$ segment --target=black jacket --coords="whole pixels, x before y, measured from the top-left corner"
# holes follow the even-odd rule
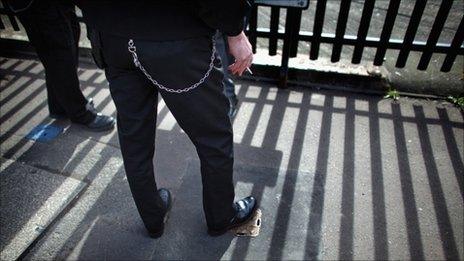
[[[120,0],[76,0],[78,6],[82,9],[83,13],[84,19],[89,26],[105,33],[138,39],[158,41],[178,40],[202,36],[212,36],[217,29],[232,37],[242,32],[245,13],[248,11],[249,5],[246,0],[129,0],[122,1]]]

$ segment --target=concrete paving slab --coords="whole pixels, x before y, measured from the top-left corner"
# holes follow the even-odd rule
[[[182,185],[177,192],[177,196],[167,228],[166,235],[159,241],[151,259],[170,259],[219,260],[241,259],[253,260],[276,259],[300,259],[301,251],[304,247],[304,241],[292,240],[306,235],[306,230],[300,226],[301,222],[289,224],[275,223],[278,215],[289,215],[290,207],[299,209],[296,219],[302,221],[306,220],[305,216],[308,212],[307,197],[301,197],[293,202],[286,201],[289,207],[279,208],[279,204],[285,199],[284,192],[295,191],[304,195],[311,192],[312,183],[302,184],[295,186],[297,177],[310,175],[296,171],[281,170],[259,166],[235,164],[236,199],[242,198],[251,194],[258,198],[263,214],[260,234],[257,238],[234,237],[231,233],[217,238],[209,237],[206,232],[206,227],[202,207],[201,179],[198,161],[191,161]]]
[[[26,258],[34,260],[39,259],[126,259],[132,260],[149,259],[153,251],[154,240],[148,237],[139,216],[132,198],[122,166],[121,159],[114,157],[105,161],[104,166],[92,180],[89,187],[76,204],[38,243]],[[175,191],[179,188],[173,188],[170,184],[174,184],[178,181],[182,181],[182,177],[185,173],[185,165],[182,173],[162,173],[158,176],[167,175],[160,180],[170,179],[175,180],[162,185],[174,191],[174,198],[178,197]]]
[[[151,247],[145,256],[138,255],[134,252],[127,252],[127,238],[131,238],[134,243],[132,248],[140,249],[141,242],[152,242],[146,235],[131,196],[122,165],[119,149],[87,138],[86,139],[69,132],[62,135],[51,143],[39,143],[31,144],[29,140],[21,149],[16,149],[13,155],[10,147],[21,143],[22,137],[14,135],[4,143],[8,156],[34,165],[53,170],[90,183],[89,187],[76,204],[37,245],[28,257],[35,259],[52,259],[58,257],[72,257],[78,255],[91,259],[105,259],[105,253],[96,249],[90,252],[73,250],[82,246],[87,250],[89,241],[83,240],[82,236],[92,240],[97,236],[101,242],[100,249],[106,244],[117,247],[119,251],[111,250],[120,258],[141,259],[151,255]],[[194,153],[194,149],[185,135],[180,136],[181,132],[178,130],[171,136],[161,130],[157,142],[158,149],[156,158],[158,162],[156,171],[157,180],[159,184],[174,191],[181,185],[187,164],[184,159]],[[114,240],[117,237],[121,239],[119,246]],[[178,138],[173,142],[174,136]]]
[[[18,135],[12,135],[0,144],[2,156],[22,162],[27,162],[29,165],[50,170],[81,180],[92,181],[104,167],[108,160],[113,158],[118,160],[122,165],[122,157],[119,148],[103,143],[97,142],[90,137],[84,137],[82,133],[78,136],[71,132],[65,132],[54,140],[49,143],[33,142]],[[170,188],[178,188],[182,182],[182,176],[186,169],[185,159],[195,157],[196,153],[194,147],[188,139],[186,135],[178,129],[174,132],[157,131],[158,138],[156,142],[156,155],[154,160],[156,177],[158,184]]]
[[[27,257],[27,259],[143,259],[202,259],[263,259],[272,244],[270,239],[275,238],[274,246],[278,246],[290,248],[300,246],[293,243],[289,245],[285,244],[285,236],[280,234],[273,236],[276,232],[272,220],[274,211],[278,207],[282,182],[286,174],[295,177],[308,174],[246,165],[236,165],[237,198],[241,198],[251,193],[255,195],[261,191],[263,195],[257,197],[265,201],[263,209],[264,216],[260,236],[254,239],[246,238],[234,238],[232,234],[228,234],[222,237],[215,238],[207,236],[201,201],[201,180],[198,160],[189,160],[182,186],[173,192],[175,199],[165,233],[161,239],[155,240],[148,238],[139,219],[124,180],[119,172],[99,177],[95,180],[73,209],[58,223]],[[299,234],[304,235],[305,231],[297,226],[291,226],[287,234],[295,235]],[[294,258],[298,255],[290,249],[284,257]],[[308,192],[307,187],[303,186],[295,189],[304,193]],[[304,200],[294,204],[297,207],[304,207]],[[108,180],[100,183],[99,178]],[[268,253],[268,258],[273,255]],[[84,218],[75,219],[79,216]]]
[[[14,159],[21,162],[26,162],[30,165],[40,168],[47,169],[80,180],[92,180],[108,159],[112,157],[116,157],[122,160],[118,149],[113,147],[98,143],[88,138],[84,138],[66,133],[64,133],[49,143],[33,142],[21,136],[16,135],[12,135],[1,144],[2,148],[2,155],[7,158]],[[97,170],[96,172],[91,172]]]
[[[121,244],[130,242],[139,243],[129,236],[133,234],[137,235],[141,234],[143,227],[134,204],[129,190],[120,159],[114,157],[104,161],[103,169],[97,170],[98,174],[92,179],[86,192],[80,197],[78,202],[62,217],[36,245],[26,258],[35,260],[40,259],[65,259],[72,255],[80,255],[84,253],[90,259],[109,259],[108,255],[112,256],[111,252],[102,251],[105,244],[114,243],[114,251],[119,248],[118,253],[128,249]],[[115,238],[120,239],[120,245],[116,244]],[[90,251],[89,244],[95,247]],[[82,252],[82,248],[90,252]]]
[[[77,124],[73,124],[68,120],[54,120],[49,117],[46,99],[46,93],[44,77],[43,73],[37,73],[33,70],[35,67],[28,66],[21,70],[9,70],[8,75],[2,83],[2,91],[0,97],[2,103],[0,120],[2,123],[1,134],[8,134],[13,133],[17,135],[22,135],[30,131],[39,124],[55,124],[74,134],[78,134],[83,137],[90,137],[94,140],[109,143],[115,146],[119,146],[117,138],[114,134],[116,130],[100,133],[95,133],[91,132],[83,126]],[[96,109],[105,114],[115,116],[115,108],[110,96],[107,82],[94,83],[94,79],[103,75],[103,71],[92,68],[84,68],[80,70],[80,75],[85,78],[80,85],[87,98],[93,98]],[[31,60],[21,60],[16,61],[21,64]]]
[[[85,186],[85,183],[77,180],[42,170],[23,164],[6,159],[0,158],[1,162],[0,173],[0,213],[0,225],[1,229],[0,238],[0,260],[16,260],[30,245],[71,202]]]
[[[14,75],[14,77],[8,77],[1,92],[0,99],[2,105],[0,109],[0,121],[2,125],[0,129],[1,140],[6,139],[10,134],[26,135],[35,127],[40,124],[49,124],[55,121],[48,117],[48,112],[46,98],[45,81],[40,77],[32,77],[24,76],[20,73]]]

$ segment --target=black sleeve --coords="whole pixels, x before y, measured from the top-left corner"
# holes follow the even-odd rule
[[[206,24],[215,29],[217,29],[229,36],[235,36],[239,34],[243,29],[244,25],[244,18],[251,6],[247,0],[198,0],[199,7],[199,16]]]

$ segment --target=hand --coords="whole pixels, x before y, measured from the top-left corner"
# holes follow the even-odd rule
[[[253,59],[252,47],[246,36],[243,31],[239,35],[231,37],[229,35],[228,40],[229,50],[232,55],[235,59],[235,62],[228,67],[232,74],[241,76],[246,69],[251,66]]]

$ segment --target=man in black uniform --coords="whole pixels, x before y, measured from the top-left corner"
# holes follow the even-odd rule
[[[75,12],[75,7],[71,0],[9,0],[6,6],[15,12],[21,23],[24,27],[30,41],[35,48],[40,59],[45,69],[47,91],[49,111],[52,118],[69,118],[72,122],[84,125],[93,131],[105,131],[114,128],[115,121],[113,117],[100,114],[95,111],[92,100],[88,101],[84,96],[79,86],[79,80],[77,75],[78,55],[78,46],[80,34],[80,27]]]
[[[235,63],[228,67],[233,74],[241,74],[252,62],[251,46],[242,30],[247,4],[246,0],[181,0],[159,1],[102,1],[78,0],[86,22],[93,29],[92,46],[95,52],[103,54],[96,59],[104,66],[112,97],[116,105],[119,137],[126,173],[133,197],[141,217],[150,235],[155,238],[163,234],[166,213],[170,209],[171,196],[167,189],[158,189],[155,182],[153,165],[158,93],[160,94],[179,124],[194,144],[200,159],[203,188],[203,206],[209,235],[220,236],[230,229],[245,223],[250,219],[257,206],[256,200],[252,197],[247,197],[234,203],[233,170],[233,139],[232,128],[228,115],[228,101],[223,94],[221,64],[214,53],[215,43],[211,40],[217,28],[227,34],[231,53],[235,58]]]

